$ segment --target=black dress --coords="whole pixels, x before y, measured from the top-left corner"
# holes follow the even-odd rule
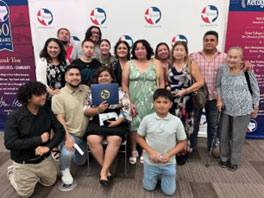
[[[114,127],[108,127],[109,122],[108,124],[107,120],[104,121],[104,125],[100,126],[99,116],[97,115],[93,116],[88,125],[84,137],[85,138],[89,135],[93,135],[114,136],[119,136],[123,139],[121,140],[124,141],[128,132],[129,132],[128,125],[128,124],[132,119],[130,111],[131,111],[130,106],[130,102],[128,97],[126,93],[120,87],[119,90],[119,104],[113,105],[109,105],[109,107],[101,114],[112,113],[116,113],[117,117],[121,115],[126,119],[120,124]],[[88,94],[87,98],[86,105],[87,108],[91,108],[91,95],[90,91],[86,94]]]

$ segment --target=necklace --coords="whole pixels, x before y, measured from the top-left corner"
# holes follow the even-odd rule
[[[184,62],[176,64],[174,62],[174,66],[176,70],[176,71],[181,72],[183,69],[186,63]]]

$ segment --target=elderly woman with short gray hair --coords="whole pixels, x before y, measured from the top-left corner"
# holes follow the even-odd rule
[[[259,108],[259,98],[260,94],[258,84],[253,70],[247,71],[250,80],[247,83],[246,74],[243,70],[243,64],[242,60],[243,52],[240,47],[231,47],[228,52],[226,64],[221,65],[218,75],[216,87],[218,96],[217,101],[217,105],[218,109],[221,113],[220,126],[220,167],[227,168],[232,171],[236,171],[240,163],[241,155],[247,129],[251,117],[256,119]]]

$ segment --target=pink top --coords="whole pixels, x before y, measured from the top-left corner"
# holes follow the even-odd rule
[[[201,74],[203,77],[209,91],[209,100],[212,100],[217,99],[216,88],[216,81],[218,72],[221,64],[225,63],[227,55],[225,53],[218,51],[216,51],[216,52],[211,60],[208,60],[205,55],[204,51],[198,51],[200,52],[192,53],[190,56],[190,58],[198,64]]]

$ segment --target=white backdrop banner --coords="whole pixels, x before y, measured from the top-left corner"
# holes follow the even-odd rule
[[[107,38],[114,45],[120,39],[126,39],[130,44],[139,39],[145,39],[149,41],[154,49],[159,42],[165,42],[171,46],[176,40],[186,40],[188,43],[189,51],[192,52],[202,49],[202,38],[205,32],[209,30],[216,30],[219,34],[219,44],[218,49],[223,51],[227,19],[228,14],[229,0],[224,1],[208,0],[150,0],[146,1],[138,0],[81,0],[29,0],[29,9],[35,58],[36,62],[39,57],[39,53],[43,47],[46,40],[50,37],[56,37],[56,33],[59,28],[64,27],[68,28],[73,36],[83,40],[86,31],[92,24],[100,27],[102,31],[102,38]]]
[[[39,54],[46,40],[51,37],[56,37],[57,31],[60,27],[65,27],[69,29],[74,39],[83,40],[87,29],[92,25],[100,26],[102,33],[102,38],[109,39],[113,47],[119,39],[128,41],[132,45],[137,39],[145,39],[149,41],[154,49],[159,42],[165,42],[171,47],[176,40],[184,40],[188,42],[189,52],[194,52],[202,49],[202,38],[205,32],[209,30],[216,30],[219,34],[219,50],[224,50],[227,19],[228,15],[229,0],[222,1],[210,0],[150,0],[146,1],[138,0],[70,0],[29,0],[29,9],[35,60],[37,62],[39,58]],[[206,135],[206,125],[205,116],[203,115],[201,121],[201,131],[200,135]]]

